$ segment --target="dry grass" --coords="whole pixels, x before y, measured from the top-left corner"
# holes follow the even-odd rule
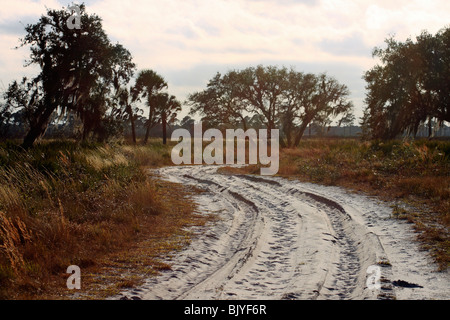
[[[134,228],[135,234],[127,241],[122,242],[120,246],[104,255],[96,257],[95,264],[85,266],[82,270],[82,289],[73,293],[65,288],[65,280],[68,275],[62,275],[57,286],[50,292],[45,295],[45,299],[70,299],[74,298],[81,299],[100,299],[117,294],[123,289],[135,287],[143,283],[148,276],[155,275],[164,270],[171,269],[170,265],[162,261],[163,258],[182,248],[190,242],[191,235],[186,228],[194,225],[199,226],[208,221],[209,217],[195,214],[196,204],[191,200],[191,196],[197,192],[180,185],[156,180],[150,180],[143,184],[136,187],[130,193],[127,203],[134,211],[140,211],[144,214],[137,220],[130,221],[130,225]],[[153,197],[148,196],[149,192],[155,193]],[[122,218],[130,217],[129,213]]]
[[[146,168],[170,164],[170,148],[152,140],[148,146],[112,145],[92,145],[80,146],[73,142],[50,141],[25,152],[13,144],[0,145],[0,299],[88,298],[103,297],[116,293],[121,289],[141,283],[144,277],[171,268],[160,259],[190,242],[190,234],[185,231],[186,226],[204,224],[209,218],[195,214],[195,205],[190,198],[195,190],[189,190],[182,186],[162,182],[147,175]],[[393,211],[393,218],[407,220],[414,224],[425,247],[431,251],[442,269],[448,268],[450,243],[448,235],[450,199],[449,143],[441,142],[390,143],[363,142],[352,140],[304,140],[299,148],[281,150],[279,175],[325,184],[338,185],[376,195],[400,203]],[[82,291],[75,294],[66,288],[66,268],[74,263],[82,268]],[[260,169],[257,164],[239,169],[233,167],[233,173],[246,173],[259,174]]]
[[[189,191],[174,185],[160,182],[150,177],[146,171],[148,167],[166,163],[170,160],[169,147],[152,141],[148,146],[104,145],[80,146],[73,142],[52,141],[43,143],[26,153],[11,143],[0,148],[0,299],[70,298],[72,293],[66,288],[65,281],[69,275],[65,273],[68,265],[78,265],[82,269],[84,285],[89,292],[117,286],[116,282],[101,283],[98,279],[104,277],[114,279],[123,285],[137,282],[138,274],[120,280],[111,276],[103,266],[108,266],[113,256],[120,253],[133,261],[142,260],[145,265],[160,271],[164,266],[156,261],[159,255],[179,247],[187,242],[190,236],[181,228],[192,224],[205,222],[194,213],[195,206],[190,199]],[[136,244],[146,242],[142,248]]]

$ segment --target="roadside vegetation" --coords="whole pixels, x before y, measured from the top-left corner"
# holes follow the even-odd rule
[[[279,176],[328,185],[341,186],[352,190],[376,196],[393,203],[392,218],[405,220],[413,224],[425,249],[430,250],[441,271],[447,269],[450,261],[450,239],[449,235],[450,217],[450,141],[425,140],[409,141],[394,140],[390,141],[362,141],[358,139],[339,139],[314,138],[303,140],[298,148],[288,148],[280,150],[280,161]],[[226,168],[220,170],[224,172],[259,174],[259,165],[238,168]]]
[[[78,265],[83,273],[83,290],[77,293],[88,296],[91,291],[97,296],[111,294],[122,287],[137,283],[145,275],[171,266],[162,264],[158,259],[162,255],[181,247],[189,241],[189,235],[183,228],[190,225],[204,223],[205,219],[195,214],[195,206],[189,198],[193,191],[182,186],[163,182],[149,175],[146,169],[170,163],[170,149],[159,142],[151,140],[146,146],[132,146],[125,144],[91,144],[81,145],[73,141],[44,141],[26,152],[16,144],[8,143],[0,145],[0,299],[67,298],[73,293],[66,288],[67,266]],[[117,268],[126,268],[117,273]]]

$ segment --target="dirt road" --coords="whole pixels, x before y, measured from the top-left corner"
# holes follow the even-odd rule
[[[448,273],[435,272],[436,266],[414,240],[415,236],[409,224],[391,218],[392,209],[387,205],[371,198],[351,193],[337,187],[327,187],[274,177],[218,174],[215,166],[164,167],[158,171],[162,178],[175,182],[199,186],[208,191],[195,197],[201,212],[218,216],[214,222],[195,230],[196,236],[188,247],[168,260],[172,268],[161,275],[150,279],[142,287],[124,292],[116,298],[151,299],[400,299],[450,299],[450,281]],[[367,272],[370,266],[380,271],[378,277],[381,288],[368,286],[367,279],[376,274]]]

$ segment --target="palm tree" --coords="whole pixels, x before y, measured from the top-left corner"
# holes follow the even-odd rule
[[[172,123],[176,118],[177,114],[181,109],[181,103],[177,100],[175,96],[171,95],[171,97],[167,96],[166,104],[162,105],[161,112],[161,121],[163,133],[163,144],[166,144],[167,138],[167,137],[166,131],[168,123]]]
[[[123,111],[126,115],[126,118],[130,121],[131,125],[132,139],[134,144],[136,144],[136,140],[135,119],[135,115],[133,109],[132,103],[134,102],[130,93],[132,90],[131,88],[130,90],[125,87],[119,87],[116,94],[116,98],[118,102],[118,104],[122,107],[118,110],[122,115]],[[139,110],[137,107],[136,109],[137,113]]]
[[[152,70],[146,70],[140,71],[137,77],[136,83],[133,89],[133,101],[139,100],[142,98],[146,98],[146,103],[149,108],[149,117],[146,126],[146,132],[145,137],[143,143],[146,144],[148,140],[150,130],[157,122],[157,107],[159,98],[157,98],[161,93],[164,88],[167,88],[167,84],[162,76],[158,75],[157,73]]]

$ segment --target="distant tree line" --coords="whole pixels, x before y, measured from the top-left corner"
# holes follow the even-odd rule
[[[29,148],[51,127],[67,135],[74,134],[79,140],[96,139],[101,141],[130,132],[133,142],[137,143],[137,132],[143,132],[143,143],[147,142],[152,130],[161,129],[164,144],[167,139],[167,127],[175,124],[182,105],[175,97],[167,92],[169,86],[162,76],[150,69],[137,71],[130,52],[119,43],[112,44],[102,27],[101,18],[94,14],[88,14],[83,3],[79,8],[81,28],[70,29],[66,22],[74,13],[71,9],[49,10],[37,23],[26,25],[26,36],[20,40],[20,47],[29,46],[31,53],[26,65],[38,65],[41,71],[35,78],[16,80],[10,83],[0,102],[0,137],[23,137],[22,147]],[[210,80],[204,90],[190,94],[185,102],[191,108],[189,114],[177,124],[188,129],[194,121],[190,116],[199,115],[206,128],[263,128],[280,130],[283,147],[297,147],[308,128],[319,134],[325,134],[334,120],[338,127],[352,127],[355,120],[348,87],[329,75],[299,72],[292,68],[259,65],[239,70],[230,70],[224,74],[218,73]],[[375,139],[392,139],[397,137],[422,135],[425,126],[430,136],[450,120],[450,28],[444,28],[435,35],[424,32],[413,41],[400,42],[391,37],[386,40],[387,48],[374,48],[373,55],[381,61],[362,76],[367,83],[366,106],[361,123],[363,137]],[[144,115],[143,104],[149,109]]]

